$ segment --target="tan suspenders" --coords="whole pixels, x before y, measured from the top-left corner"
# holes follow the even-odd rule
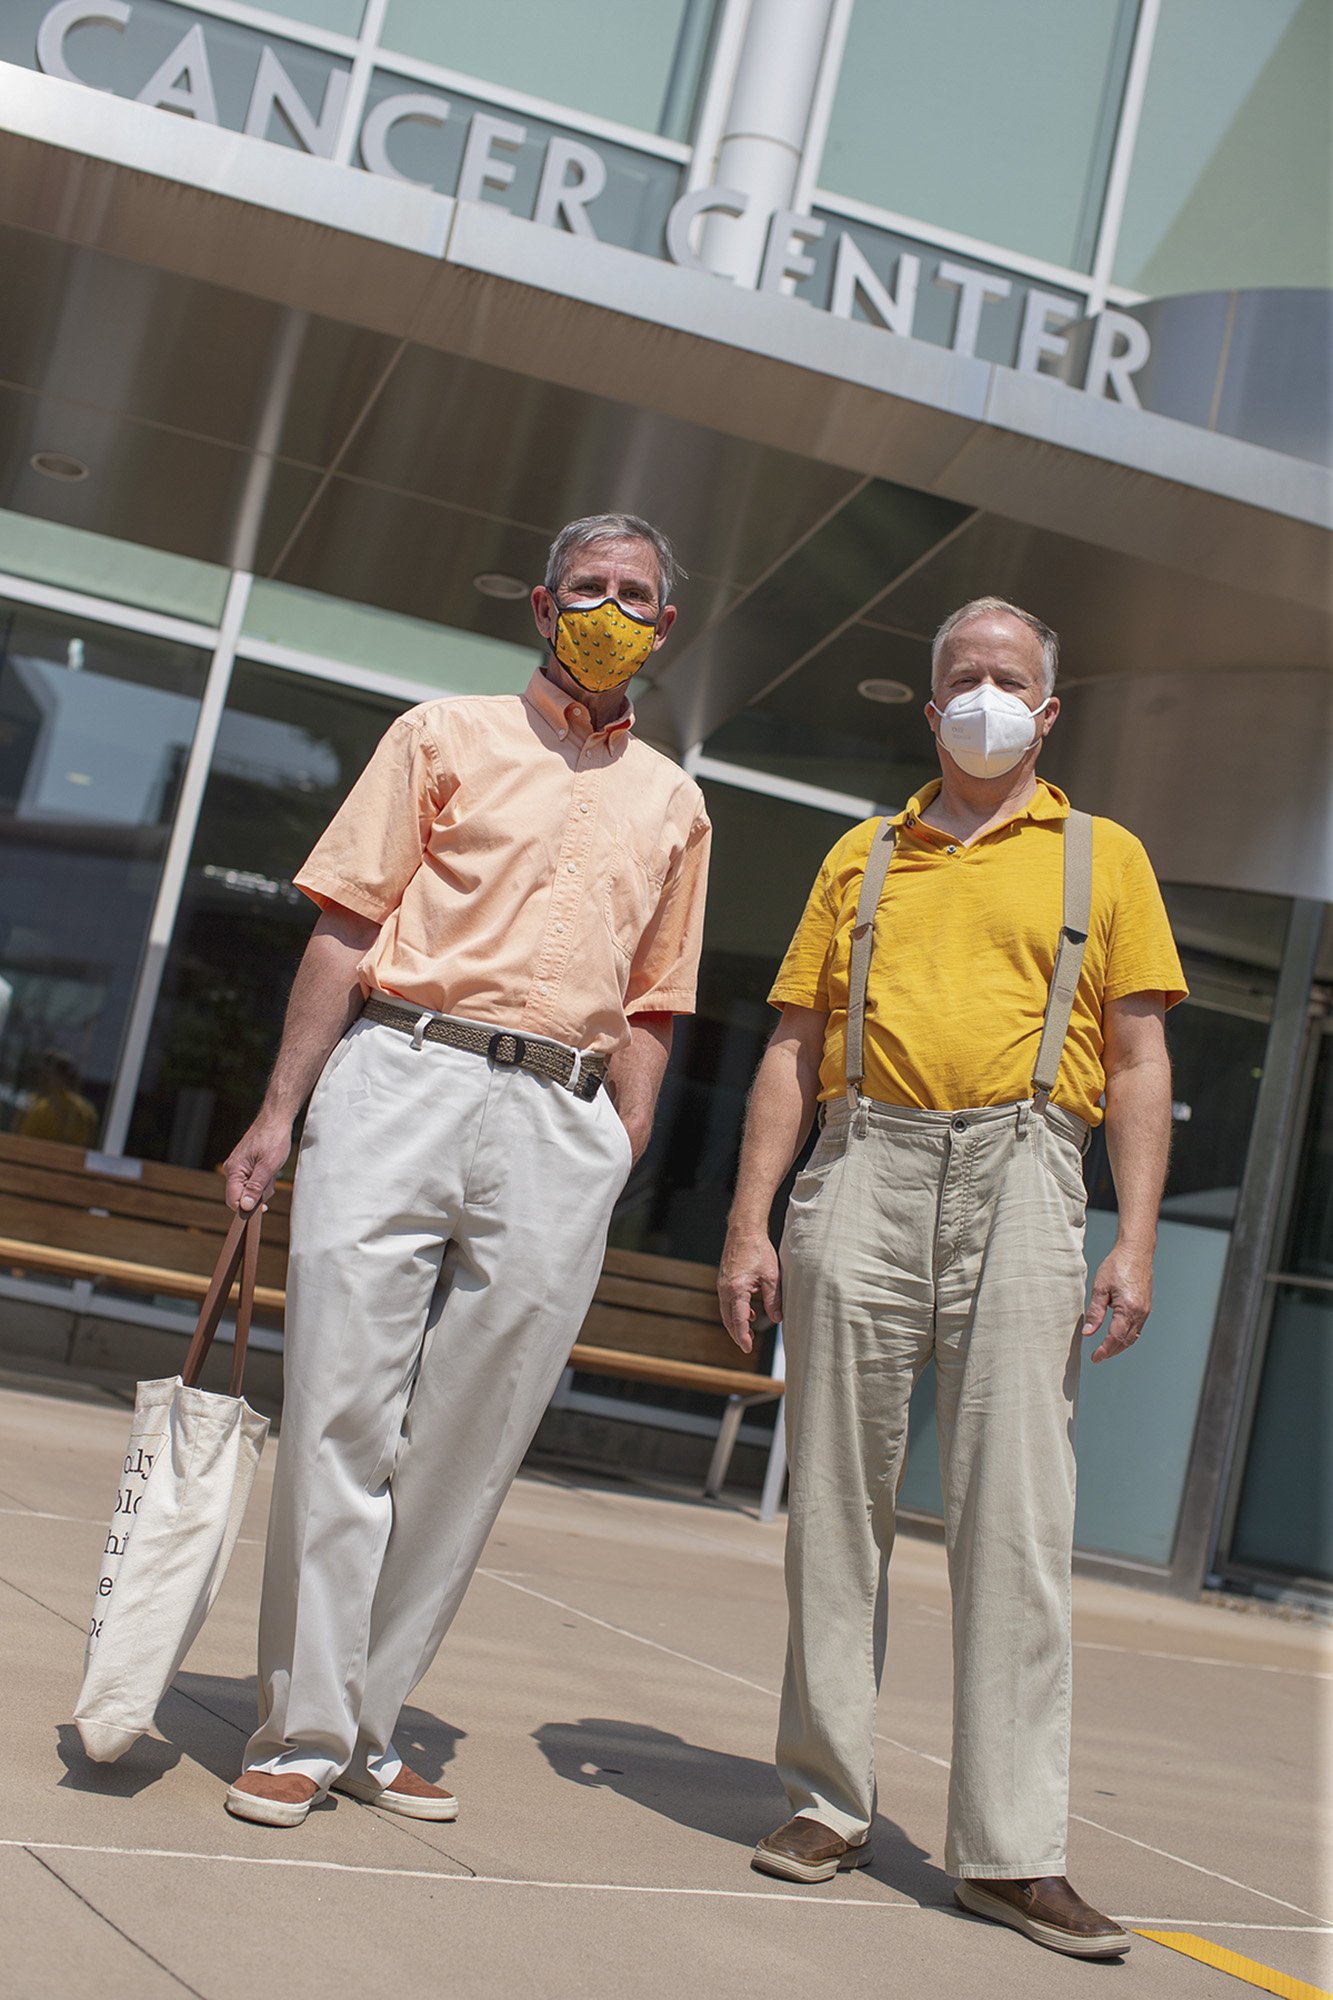
[[[1082,967],[1090,920],[1092,877],[1092,821],[1090,815],[1071,809],[1063,828],[1063,902],[1062,925],[1033,1076],[1034,1108],[1045,1111],[1056,1081]],[[896,829],[886,816],[874,834],[860,890],[850,956],[846,1064],[847,1100],[854,1109],[859,1101],[864,1078],[864,1023],[868,983],[882,893],[896,843]]]

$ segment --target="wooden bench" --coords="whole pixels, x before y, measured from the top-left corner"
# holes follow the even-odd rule
[[[98,1154],[55,1142],[0,1133],[0,1267],[13,1273],[54,1275],[137,1294],[197,1300],[204,1296],[229,1219],[217,1173]],[[704,1491],[715,1496],[722,1487],[745,1411],[783,1396],[780,1329],[773,1375],[760,1374],[757,1353],[746,1357],[730,1342],[720,1319],[713,1266],[609,1248],[595,1297],[570,1357],[570,1367],[603,1376],[716,1394],[727,1400]],[[280,1184],[266,1217],[255,1303],[259,1313],[282,1314],[285,1288],[291,1189]],[[785,1462],[780,1411],[763,1502],[773,1518]]]
[[[772,1375],[759,1373],[757,1348],[746,1356],[733,1344],[722,1323],[716,1289],[717,1267],[608,1247],[597,1291],[569,1360],[572,1368],[600,1375],[726,1396],[727,1402],[704,1487],[707,1496],[720,1494],[745,1412],[761,1403],[782,1399],[784,1393],[782,1336],[778,1328]],[[785,1433],[779,1408],[761,1506],[761,1519],[774,1519],[785,1469]]]

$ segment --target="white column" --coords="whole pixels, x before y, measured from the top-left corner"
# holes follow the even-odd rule
[[[824,139],[811,115],[831,102],[831,73],[839,56],[849,7],[841,0],[751,0],[711,184],[747,195],[749,207],[740,219],[713,213],[705,222],[700,255],[707,267],[751,289],[758,283],[773,213],[795,209],[798,189],[810,187],[812,170],[802,175],[803,162]]]
[[[123,1154],[147,1049],[152,1023],[183,890],[213,754],[226,703],[237,646],[253,579],[248,573],[234,571],[228,589],[216,649],[211,662],[180,793],[139,974],[119,1056],[102,1145],[105,1154]]]

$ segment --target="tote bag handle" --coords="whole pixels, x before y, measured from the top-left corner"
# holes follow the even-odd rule
[[[229,1394],[240,1397],[253,1305],[263,1210],[259,1204],[246,1215],[238,1211],[231,1224],[201,1309],[182,1373],[184,1386],[196,1387],[222,1317],[239,1266],[240,1275],[233,1362]]]

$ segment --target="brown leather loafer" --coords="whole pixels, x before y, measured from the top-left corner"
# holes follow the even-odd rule
[[[311,1778],[297,1773],[273,1773],[260,1770],[251,1770],[244,1773],[227,1791],[224,1801],[226,1810],[233,1816],[259,1824],[282,1827],[294,1827],[304,1822],[314,1804],[325,1795]]]
[[[423,1821],[448,1822],[458,1818],[458,1801],[451,1793],[430,1783],[403,1764],[389,1786],[383,1787],[366,1780],[354,1780],[345,1776],[335,1779],[330,1789],[382,1810]]]
[[[1113,1957],[1129,1952],[1131,1936],[1080,1898],[1064,1876],[1008,1880],[966,1879],[955,1885],[954,1897],[959,1906],[977,1915],[1011,1926],[1032,1940],[1057,1952],[1087,1958]]]
[[[866,1866],[873,1858],[868,1834],[858,1843],[849,1843],[822,1822],[800,1815],[758,1843],[752,1858],[753,1868],[789,1880],[804,1883],[814,1883],[831,1879],[838,1871]]]

